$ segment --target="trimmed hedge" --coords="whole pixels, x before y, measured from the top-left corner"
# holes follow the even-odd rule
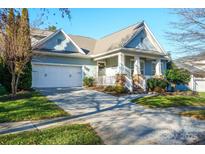
[[[121,94],[126,92],[126,91],[125,87],[121,85],[117,85],[113,86],[109,85],[111,86],[106,86],[105,88],[105,92],[116,92],[117,94]]]

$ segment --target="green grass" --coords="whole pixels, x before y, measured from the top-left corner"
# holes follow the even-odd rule
[[[7,92],[5,88],[1,85],[0,86],[0,96],[7,94]]]
[[[205,92],[201,92],[198,94],[202,97],[205,97]]]
[[[151,108],[162,108],[171,107],[188,106],[205,106],[205,96],[204,94],[200,94],[200,96],[184,96],[180,95],[170,96],[158,96],[146,97],[133,100],[133,102],[135,102],[144,106]]]
[[[37,120],[51,118],[63,116],[68,115],[64,110],[60,108],[52,102],[48,100],[45,96],[43,96],[37,92],[32,91],[34,92],[28,92],[19,94],[14,98],[12,98],[8,95],[0,96],[0,123],[5,122],[23,121],[28,120]]]
[[[181,115],[190,117],[202,120],[205,120],[205,110],[193,110],[191,111],[187,111],[179,113],[181,114]]]
[[[86,124],[74,124],[72,125],[62,126],[35,131],[23,132],[16,134],[4,135],[0,135],[0,144],[5,145],[56,145],[86,145],[103,144],[102,140],[100,138],[92,128],[90,125]]]

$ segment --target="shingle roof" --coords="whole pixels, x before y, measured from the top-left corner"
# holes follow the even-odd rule
[[[88,55],[95,55],[99,54],[115,49],[119,48],[123,48],[125,44],[140,32],[144,27],[144,22],[140,22],[135,24],[134,24],[118,31],[112,33],[101,38],[97,40],[89,37],[80,36],[78,35],[74,35],[68,34],[68,35],[79,47],[85,51],[87,51]],[[53,33],[52,31],[37,29],[31,29],[32,43],[33,44],[34,44],[39,41],[43,38]]]
[[[181,58],[179,59],[174,61],[174,63],[175,63],[177,67],[182,68],[187,70],[196,77],[205,77],[205,70],[204,70],[201,68],[200,70],[199,66],[198,68],[196,64],[192,63],[190,63],[191,61],[182,60]]]
[[[114,49],[123,47],[124,44],[129,40],[138,32],[142,30],[143,25],[142,23],[139,23],[132,25],[121,30],[110,34],[102,38],[97,41],[95,46],[94,53],[97,54],[108,51]]]
[[[77,35],[74,35],[68,34],[73,41],[83,50],[86,52],[87,51],[91,51],[87,53],[91,54],[92,54],[92,53],[94,50],[96,42],[96,40],[92,38],[88,37],[81,36]]]

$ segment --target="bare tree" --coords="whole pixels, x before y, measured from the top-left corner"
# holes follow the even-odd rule
[[[171,22],[171,25],[172,29],[168,32],[167,33],[167,38],[172,41],[173,41],[174,45],[178,48],[180,52],[187,54],[196,54],[202,51],[205,51],[205,9],[203,8],[198,8],[194,9],[174,9],[172,12],[180,18],[176,21],[175,22]]]

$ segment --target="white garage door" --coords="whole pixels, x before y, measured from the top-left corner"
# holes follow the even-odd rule
[[[201,92],[205,92],[205,78],[200,78],[202,79],[195,79],[195,81],[196,91]]]
[[[41,65],[36,64],[32,65],[32,87],[77,87],[82,86],[82,67],[74,66],[63,66],[45,65]]]

